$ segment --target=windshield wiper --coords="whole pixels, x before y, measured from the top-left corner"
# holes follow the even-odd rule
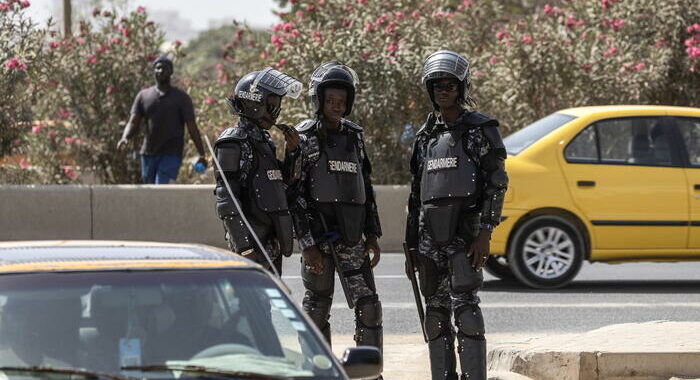
[[[178,371],[204,375],[212,375],[226,377],[235,377],[251,379],[259,379],[282,380],[288,379],[286,377],[248,372],[227,370],[213,368],[197,365],[179,365],[157,364],[155,365],[131,366],[124,366],[120,368],[127,371],[134,370],[147,372],[164,371]]]
[[[50,373],[73,375],[79,375],[83,376],[87,379],[101,379],[103,378],[117,380],[132,380],[133,378],[123,376],[115,374],[99,372],[73,368],[56,368],[48,366],[4,366],[0,367],[0,371],[5,372],[19,372]]]

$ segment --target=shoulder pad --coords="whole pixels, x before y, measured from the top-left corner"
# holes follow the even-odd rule
[[[363,130],[363,128],[357,124],[351,121],[346,119],[342,119],[341,124],[350,130],[354,131],[355,132],[362,132]]]
[[[495,127],[499,126],[499,122],[495,119],[485,114],[477,112],[472,112],[467,114],[463,116],[464,123],[471,126],[488,127]]]
[[[248,138],[248,133],[242,128],[238,126],[234,126],[226,129],[216,140],[214,145],[218,145],[220,143],[232,141],[240,141],[244,140]]]
[[[317,121],[316,119],[308,119],[301,122],[295,126],[295,129],[299,132],[306,132],[312,129],[316,125]]]
[[[421,126],[416,134],[416,136],[428,133],[430,128],[435,124],[436,119],[435,114],[431,112],[428,116],[425,123]]]

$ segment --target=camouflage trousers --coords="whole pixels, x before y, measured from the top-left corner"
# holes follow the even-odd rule
[[[435,290],[428,293],[423,293],[427,307],[441,308],[453,311],[467,305],[477,305],[481,301],[477,295],[478,289],[468,292],[452,292],[449,263],[451,257],[455,255],[467,255],[467,251],[478,232],[478,218],[474,217],[468,224],[469,230],[457,235],[452,241],[444,245],[436,244],[426,224],[424,216],[421,212],[419,223],[420,240],[418,250],[421,257],[419,261],[429,260],[427,264],[433,264],[436,269],[430,276],[422,275],[421,282],[430,281]],[[466,261],[471,263],[471,257]],[[422,283],[421,289],[425,288]]]
[[[334,291],[334,282],[336,269],[333,262],[330,243],[320,243],[318,246],[322,253],[323,269],[322,274],[314,274],[307,270],[302,259],[302,266],[301,273],[306,291],[303,303],[304,311],[308,314],[330,343],[330,326],[328,322],[330,318],[330,312]],[[333,243],[337,256],[340,269],[344,274],[347,284],[348,295],[356,306],[356,329],[361,329],[361,322],[357,316],[357,310],[369,301],[374,306],[381,308],[377,295],[374,278],[370,264],[369,256],[364,254],[364,244],[362,241],[351,247],[339,242]],[[378,320],[372,321],[378,323],[381,330],[381,314],[379,314]],[[356,341],[363,340],[356,335]]]

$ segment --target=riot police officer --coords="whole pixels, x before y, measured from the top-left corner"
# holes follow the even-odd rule
[[[282,97],[286,95],[296,98],[300,95],[302,84],[291,77],[269,67],[263,70],[250,73],[241,78],[226,101],[231,113],[240,117],[238,124],[223,131],[215,143],[215,154],[236,198],[255,233],[273,262],[277,273],[281,272],[281,256],[290,256],[293,246],[293,226],[286,197],[286,183],[291,178],[294,163],[291,158],[283,163],[276,158],[276,148],[268,132],[276,122],[281,110]],[[221,173],[216,172],[216,210],[225,227],[227,243],[232,251],[241,254],[271,270],[270,264],[256,243],[234,203],[224,184]],[[298,134],[292,127],[283,127],[287,151],[296,151],[299,142]]]
[[[371,166],[365,149],[362,127],[345,118],[352,110],[358,81],[355,71],[340,62],[332,61],[320,65],[312,74],[309,91],[315,112],[314,118],[303,121],[296,126],[300,134],[300,174],[290,189],[290,209],[294,218],[295,230],[302,253],[302,278],[306,290],[302,307],[323,333],[330,345],[331,339],[329,319],[334,289],[334,271],[338,273],[349,307],[354,308],[356,327],[354,338],[358,345],[368,345],[382,348],[382,309],[376,290],[372,269],[379,262],[380,252],[377,240],[382,234],[372,185],[370,180]],[[373,252],[371,261],[369,252]]]
[[[488,256],[491,232],[499,224],[503,201],[508,181],[504,166],[506,154],[498,128],[499,122],[490,116],[466,109],[476,105],[470,94],[469,61],[455,52],[444,50],[431,54],[424,63],[422,77],[434,109],[417,134],[410,164],[412,179],[406,240],[416,268],[406,268],[409,273],[418,270],[421,291],[426,303],[424,330],[428,342],[432,379],[486,379],[486,347],[484,324],[477,293],[483,282],[482,268]],[[455,331],[457,339],[461,376],[457,375],[454,349]]]

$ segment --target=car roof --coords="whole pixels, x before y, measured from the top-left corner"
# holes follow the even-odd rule
[[[570,108],[557,111],[559,113],[580,117],[593,114],[614,112],[637,111],[646,110],[644,111],[656,110],[661,113],[680,114],[688,114],[688,113],[700,115],[700,108],[669,106],[647,105],[605,105],[601,106],[591,106]]]
[[[64,241],[32,241],[0,242],[0,273],[35,272],[80,271],[131,270],[171,270],[241,268],[260,268],[260,266],[229,251],[204,245],[126,241],[96,241],[66,240]]]

